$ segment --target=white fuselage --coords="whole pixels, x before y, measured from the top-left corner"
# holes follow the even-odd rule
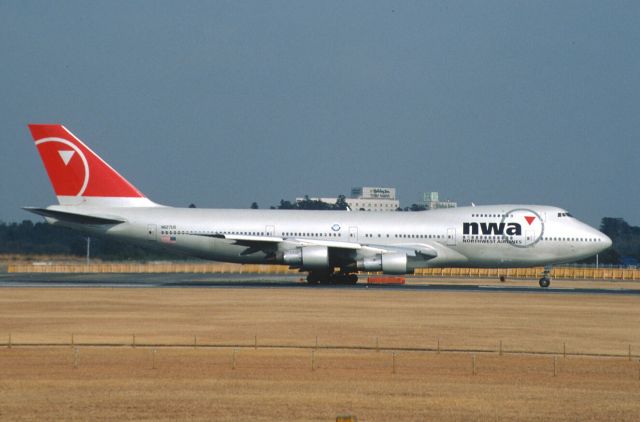
[[[384,213],[335,211],[205,209],[162,207],[85,207],[53,206],[48,209],[72,210],[77,213],[118,217],[126,222],[111,226],[90,226],[65,222],[58,224],[212,260],[241,263],[284,263],[281,253],[308,245],[349,252],[337,255],[335,266],[358,262],[384,252],[414,251],[407,268],[455,266],[470,267],[520,267],[554,264],[575,261],[594,255],[610,246],[612,241],[604,234],[572,217],[564,210],[556,207],[527,205],[492,205],[414,212],[388,212]],[[56,223],[56,219],[48,218],[50,222]]]

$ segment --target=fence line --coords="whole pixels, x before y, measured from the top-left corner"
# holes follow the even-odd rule
[[[415,274],[425,276],[464,277],[496,277],[504,276],[507,278],[536,278],[540,276],[544,270],[543,267],[532,267],[530,268],[422,268],[416,269]],[[608,280],[640,280],[640,269],[587,268],[567,267],[553,267],[551,271],[551,277],[558,279],[585,279]]]
[[[300,274],[298,270],[290,269],[285,265],[234,264],[228,263],[98,263],[94,264],[9,264],[7,269],[8,273],[183,273],[244,274],[288,274],[293,275]],[[495,278],[503,276],[507,278],[537,278],[544,272],[542,267],[531,268],[419,268],[414,271],[416,276]],[[558,279],[618,280],[640,280],[640,269],[585,268],[569,267],[554,267],[551,272],[552,277]]]
[[[311,343],[307,345],[303,344],[294,345],[290,344],[266,343],[257,344],[250,341],[243,343],[214,343],[198,342],[197,344],[186,342],[175,343],[130,341],[78,342],[77,337],[73,343],[65,342],[24,342],[17,341],[9,335],[9,340],[4,342],[4,347],[8,349],[15,348],[44,348],[71,347],[75,349],[79,347],[96,348],[150,348],[154,349],[163,348],[172,348],[181,349],[185,348],[208,349],[257,349],[313,350],[351,351],[396,352],[419,352],[439,354],[444,353],[470,353],[504,355],[526,355],[580,357],[620,358],[631,361],[636,358],[640,358],[639,354],[632,354],[630,343],[628,350],[626,346],[620,353],[604,353],[581,351],[538,350],[512,349],[480,347],[443,347],[438,340],[438,345],[429,347],[401,346],[358,345],[315,344]]]
[[[54,264],[9,264],[7,269],[8,273],[199,273],[262,274],[299,274],[299,270],[293,270],[284,265],[233,264],[229,263],[112,263],[82,264]]]

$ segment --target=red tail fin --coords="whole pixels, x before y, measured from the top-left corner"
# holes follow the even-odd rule
[[[86,203],[88,198],[111,198],[115,199],[136,198],[146,198],[143,194],[137,189],[62,125],[30,124],[29,127],[55,192],[61,204],[73,204]],[[136,201],[121,201],[114,201],[123,204]],[[109,201],[99,200],[102,204],[107,205]]]

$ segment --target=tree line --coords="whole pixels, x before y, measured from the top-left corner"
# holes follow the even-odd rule
[[[47,255],[66,255],[78,257],[86,256],[87,237],[81,233],[67,228],[56,226],[43,222],[34,223],[30,220],[25,220],[20,223],[10,223],[0,222],[0,254]],[[151,250],[132,244],[108,238],[91,237],[91,256],[106,260],[120,261],[127,260],[176,259],[175,255]]]
[[[299,201],[292,202],[288,200],[281,199],[279,204],[270,206],[270,209],[284,209],[289,210],[293,209],[300,210],[348,210],[349,208],[345,195],[339,195],[335,203],[330,203],[324,202],[318,199],[312,199],[306,194],[303,199]],[[404,207],[405,208],[399,207],[394,211],[424,211],[427,209],[425,205],[415,203],[410,206]],[[250,207],[252,209],[259,209],[257,202],[253,202]],[[365,211],[362,207],[360,210]]]
[[[611,248],[600,254],[600,261],[607,263],[629,265],[637,265],[640,260],[640,226],[630,226],[623,218],[614,218],[606,217],[601,220],[600,231],[604,233],[611,238],[613,243]]]

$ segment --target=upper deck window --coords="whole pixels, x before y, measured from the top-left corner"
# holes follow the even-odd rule
[[[573,217],[570,213],[566,212],[558,212],[558,217]]]

